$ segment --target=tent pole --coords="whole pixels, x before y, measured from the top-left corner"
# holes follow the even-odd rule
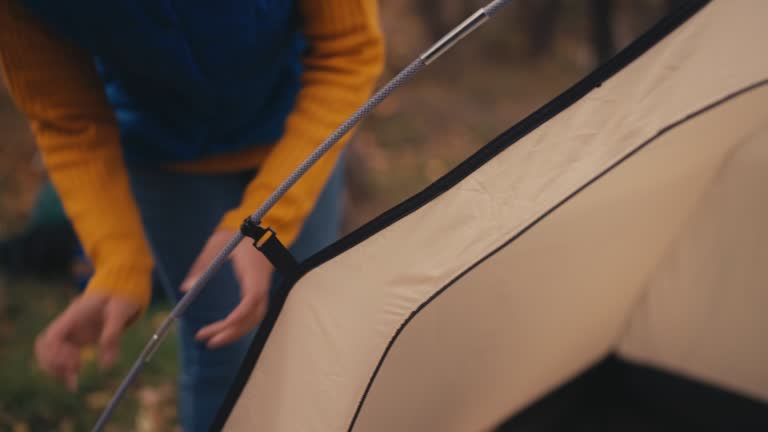
[[[313,165],[378,105],[398,88],[408,81],[411,77],[430,64],[493,16],[512,0],[495,0],[480,9],[438,41],[379,90],[308,156],[254,213],[248,219],[253,223],[258,224],[264,216]],[[229,256],[246,236],[240,231],[232,238],[215,258],[194,285],[182,298],[152,336],[127,374],[93,428],[93,432],[101,431],[134,380],[152,357],[175,322],[186,310],[199,294],[207,283],[226,261]]]

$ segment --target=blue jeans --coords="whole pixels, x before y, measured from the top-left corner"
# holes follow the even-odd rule
[[[168,295],[174,301],[180,298],[178,287],[207,239],[225,212],[238,206],[246,186],[253,177],[253,173],[213,175],[182,174],[156,170],[130,169],[133,191],[139,206],[147,235],[155,257],[157,271]],[[211,350],[194,340],[194,335],[201,327],[223,318],[238,304],[240,297],[239,287],[229,262],[214,277],[179,322],[180,359],[181,363],[179,406],[179,420],[185,432],[207,431],[248,349],[253,333],[224,348]],[[300,261],[334,241],[338,236],[341,214],[341,193],[343,185],[343,164],[339,163],[291,250]]]

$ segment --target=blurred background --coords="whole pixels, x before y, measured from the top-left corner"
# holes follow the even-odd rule
[[[384,102],[365,122],[350,148],[347,175],[345,231],[350,231],[427,186],[499,134],[561,92],[634,39],[674,6],[674,0],[517,0],[499,16]],[[168,311],[168,304],[154,303],[146,317],[131,329],[124,341],[121,362],[113,369],[102,373],[92,366],[85,371],[78,392],[74,395],[36,371],[32,349],[37,332],[78,292],[79,279],[87,270],[77,251],[76,242],[49,184],[24,119],[16,111],[5,89],[0,86],[0,430],[17,432],[49,430],[70,431],[88,430],[147,339]],[[486,0],[388,0],[380,2],[388,50],[388,65],[382,80],[389,78]],[[171,431],[175,426],[175,340],[171,336],[128,395],[109,431]],[[85,361],[94,356],[86,351]]]

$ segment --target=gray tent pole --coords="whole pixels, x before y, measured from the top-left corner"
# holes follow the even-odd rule
[[[252,223],[258,224],[264,216],[313,165],[381,102],[423,68],[431,63],[495,14],[512,0],[495,0],[480,9],[451,31],[421,55],[378,91],[307,157],[255,212],[249,218]],[[220,268],[244,238],[244,234],[240,232],[232,238],[215,258],[193,286],[177,304],[153,335],[120,385],[92,430],[96,432],[101,431],[131,384],[157,349],[175,321],[180,317],[199,294],[210,279]]]

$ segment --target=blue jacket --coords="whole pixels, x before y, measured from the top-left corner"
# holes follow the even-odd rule
[[[24,4],[66,38],[93,55],[97,70],[102,78],[106,95],[114,109],[120,128],[125,155],[129,163],[142,164],[195,160],[252,146],[272,143],[282,136],[286,117],[293,108],[300,87],[301,55],[305,46],[295,0],[23,0]]]

